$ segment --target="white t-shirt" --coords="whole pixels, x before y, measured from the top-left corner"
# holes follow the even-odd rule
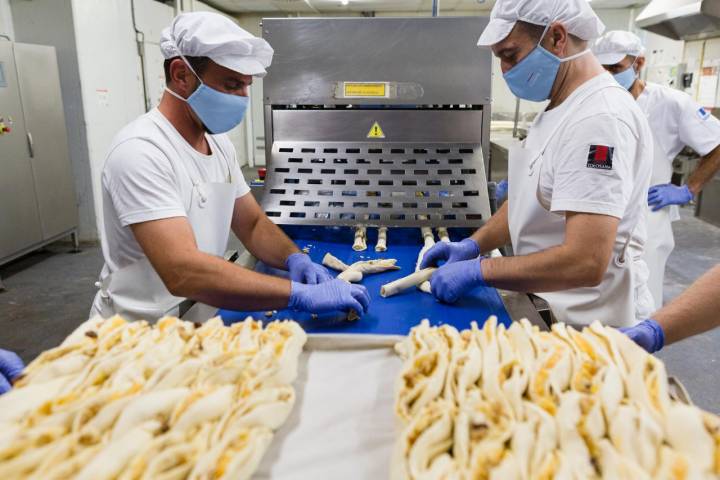
[[[102,194],[104,221],[101,233],[105,263],[101,278],[146,256],[133,235],[130,225],[143,222],[174,217],[187,217],[193,185],[190,174],[194,175],[200,182],[233,182],[236,186],[236,198],[242,197],[250,191],[237,162],[235,149],[226,135],[206,135],[212,151],[211,155],[203,155],[190,146],[158,109],[154,109],[124,127],[113,140],[102,172]]]
[[[578,107],[574,100],[589,90],[603,86],[618,87],[611,74],[602,74],[584,84],[559,106],[543,113],[530,130],[525,146],[530,149],[540,149],[554,131],[554,136],[546,148],[539,176],[538,200],[547,210],[563,215],[566,211],[608,215],[620,219],[616,244],[625,245],[628,235],[632,234],[630,245],[631,258],[639,259],[646,239],[647,194],[652,166],[652,137],[645,117],[632,96],[619,88],[604,88],[594,93]],[[558,131],[558,123],[567,113],[569,107],[574,110]]]
[[[671,182],[672,172],[672,163],[675,158],[685,146],[689,146],[701,156],[707,155],[720,144],[720,121],[698,104],[687,94],[678,90],[652,83],[647,83],[645,88],[636,101],[646,115],[656,142],[655,161],[651,185],[664,184]]]

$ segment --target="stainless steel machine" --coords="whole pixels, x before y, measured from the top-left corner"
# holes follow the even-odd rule
[[[69,156],[55,47],[6,42],[0,39],[0,265],[62,237],[71,235],[77,248],[77,232],[78,218],[75,192]]]
[[[491,53],[476,47],[477,39],[488,20],[480,17],[423,18],[264,19],[263,35],[275,49],[275,59],[264,82],[266,150],[268,154],[268,177],[262,207],[278,224],[424,226],[478,226],[490,216],[487,187],[491,94]]]
[[[482,323],[492,314],[506,324],[523,316],[545,328],[528,296],[479,287],[454,305],[439,304],[432,296],[415,290],[393,298],[380,298],[380,285],[413,272],[423,241],[420,226],[447,227],[454,241],[464,237],[490,217],[487,177],[490,122],[491,76],[491,52],[476,47],[477,39],[488,19],[477,17],[416,18],[263,19],[263,35],[275,49],[273,64],[263,82],[268,169],[262,207],[316,263],[328,252],[349,264],[359,260],[379,257],[395,259],[401,270],[362,279],[372,299],[368,313],[357,322],[348,322],[345,315],[318,316],[287,310],[270,314],[299,321],[309,333],[404,335],[423,318],[467,329],[473,319]],[[368,251],[357,252],[352,249],[353,226],[388,226],[388,252],[375,252],[372,246],[376,229],[368,228]],[[264,320],[265,312],[219,312],[227,322],[244,319],[248,314]],[[287,273],[261,267],[261,272],[281,275]]]

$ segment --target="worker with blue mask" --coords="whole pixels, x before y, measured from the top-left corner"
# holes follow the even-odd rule
[[[249,90],[254,77],[264,77],[274,54],[268,42],[243,30],[227,16],[208,12],[181,13],[162,33],[159,46],[165,59],[166,90],[158,106],[123,128],[110,145],[102,173],[102,200],[101,241],[105,262],[90,315],[112,316],[118,313],[130,319],[156,319],[167,314],[178,315],[185,298],[200,303],[192,320],[207,320],[219,308],[242,310],[266,310],[290,308],[316,313],[353,310],[362,315],[370,304],[366,288],[334,279],[325,268],[311,261],[263,212],[251,193],[238,165],[236,151],[227,134],[242,121],[247,112]],[[270,277],[223,260],[231,230],[252,255],[272,268],[288,270],[288,278]]]
[[[422,267],[443,264],[431,277],[432,292],[439,301],[453,303],[474,287],[485,286],[534,293],[546,300],[556,320],[576,325],[587,325],[596,320],[615,326],[628,326],[647,318],[654,309],[647,285],[647,268],[642,260],[647,208],[644,202],[649,185],[652,156],[652,138],[647,121],[635,102],[591,54],[588,43],[603,34],[604,26],[586,0],[497,0],[478,45],[491,48],[499,60],[508,87],[519,99],[550,103],[534,122],[523,145],[509,150],[508,200],[472,237],[457,243],[440,243],[426,253]],[[515,257],[487,258],[481,256],[511,242]]]
[[[654,158],[651,181],[647,200],[651,211],[648,217],[648,235],[645,258],[650,271],[649,282],[650,290],[658,307],[663,304],[663,285],[666,262],[675,246],[672,223],[680,218],[678,206],[689,203],[720,170],[720,121],[682,91],[665,86],[644,81],[639,77],[646,62],[644,45],[638,35],[625,31],[612,31],[603,36],[593,47],[594,54],[621,86],[630,92],[648,119],[654,139]],[[702,156],[697,167],[690,175],[686,184],[678,186],[671,183],[674,159],[687,145]]]
[[[22,373],[25,367],[24,363],[17,354],[11,351],[0,349],[0,394],[6,393],[8,391],[12,388],[12,384]]]

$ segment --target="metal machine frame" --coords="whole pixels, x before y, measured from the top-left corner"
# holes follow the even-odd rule
[[[262,204],[268,216],[280,225],[369,226],[411,227],[478,227],[491,216],[488,188],[492,58],[489,50],[476,48],[477,39],[489,20],[481,17],[430,18],[296,18],[263,20],[262,34],[275,49],[275,58],[263,83],[267,164],[268,170]],[[527,318],[543,329],[544,325],[527,294],[498,291],[511,318]]]
[[[268,174],[262,207],[278,224],[476,227],[490,217],[487,184],[490,121],[491,53],[474,46],[488,19],[478,17],[393,18],[263,19],[263,35],[277,52],[264,82],[265,128]]]

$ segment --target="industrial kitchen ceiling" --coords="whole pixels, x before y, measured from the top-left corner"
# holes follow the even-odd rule
[[[265,13],[288,14],[298,13],[305,14],[318,14],[322,13],[341,14],[345,12],[369,12],[430,13],[432,5],[432,0],[205,0],[210,4],[228,13],[242,14],[253,13]],[[494,6],[495,0],[438,0],[440,4],[440,10],[444,13],[476,11],[480,13],[487,12]],[[647,5],[648,0],[592,0],[592,5],[597,8],[622,8]]]

